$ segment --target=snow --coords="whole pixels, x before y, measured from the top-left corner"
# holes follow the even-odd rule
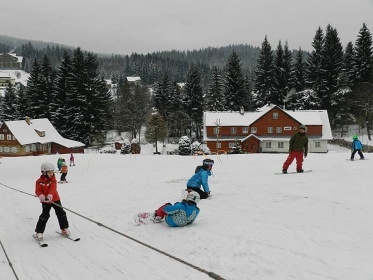
[[[212,272],[226,279],[295,279],[299,280],[324,279],[373,279],[371,261],[373,257],[372,186],[372,159],[369,153],[364,155],[371,160],[350,162],[346,160],[349,156],[349,150],[332,146],[327,154],[311,154],[305,159],[304,168],[314,170],[309,173],[289,175],[277,175],[287,154],[210,155],[216,161],[213,170],[214,174],[209,180],[213,198],[199,202],[200,213],[194,224],[181,228],[169,228],[165,223],[136,226],[133,221],[134,214],[144,211],[152,211],[164,203],[178,201],[187,181],[204,157],[198,156],[153,155],[153,145],[142,146],[142,155],[101,154],[95,153],[75,154],[76,166],[70,167],[67,179],[69,183],[58,186],[63,206],[72,211],[67,212],[72,234],[82,239],[76,243],[55,234],[58,225],[53,209],[44,236],[49,247],[41,249],[32,237],[37,220],[41,212],[41,206],[37,198],[33,196],[35,180],[39,177],[41,162],[50,161],[55,164],[60,155],[0,159],[0,204],[1,216],[0,239],[0,279],[15,279],[12,268],[20,279],[34,280],[53,279],[57,280],[106,279],[212,279],[207,273]],[[288,170],[293,171],[296,167],[294,162]],[[69,155],[62,155],[68,162]]]

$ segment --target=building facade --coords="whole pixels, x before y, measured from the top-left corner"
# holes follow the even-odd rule
[[[238,143],[241,147],[242,153],[287,153],[289,149],[289,142],[292,135],[297,132],[300,125],[305,125],[307,135],[309,139],[309,152],[324,153],[328,150],[327,145],[332,136],[328,115],[326,110],[310,110],[286,111],[275,105],[267,105],[262,108],[254,112],[204,112],[204,140],[212,153],[223,153],[228,152],[234,148]]]

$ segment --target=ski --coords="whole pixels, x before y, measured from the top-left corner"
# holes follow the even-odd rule
[[[70,240],[75,242],[80,240],[80,238],[75,238],[70,235],[68,236],[64,235],[60,232],[56,231],[56,233]]]
[[[302,172],[298,172],[296,171],[284,173],[282,172],[276,172],[275,175],[280,175],[295,174],[299,174],[312,172],[312,170],[305,170]]]
[[[35,237],[37,236],[33,235],[34,239],[37,241],[41,248],[42,247],[48,247],[48,245],[49,244],[45,243],[37,238]]]
[[[366,158],[362,159],[358,158],[359,159],[352,159],[354,160],[348,159],[345,160],[349,161],[356,161],[365,160],[369,160]]]

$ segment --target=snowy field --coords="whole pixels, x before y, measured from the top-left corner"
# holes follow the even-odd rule
[[[310,173],[287,175],[275,175],[281,168],[287,154],[214,155],[215,164],[210,182],[212,197],[199,203],[200,214],[195,223],[183,228],[169,228],[165,223],[136,226],[133,221],[134,214],[143,211],[152,211],[164,203],[178,201],[187,181],[204,157],[165,155],[153,155],[144,148],[142,155],[98,154],[76,154],[76,167],[70,167],[67,179],[69,183],[58,186],[63,206],[68,209],[68,217],[72,234],[82,239],[75,243],[56,234],[58,224],[53,209],[43,238],[49,246],[41,249],[32,237],[41,208],[38,198],[33,197],[35,180],[39,177],[41,163],[48,160],[55,164],[60,155],[16,158],[2,158],[0,166],[0,209],[1,213],[0,242],[0,280],[43,280],[84,280],[158,279],[162,280],[191,279],[195,280],[212,279],[215,273],[223,279],[250,280],[286,279],[307,280],[334,279],[373,280],[373,238],[373,191],[372,182],[373,158],[370,153],[365,155],[368,160],[351,162],[346,160],[349,156],[349,150],[331,146],[328,154],[310,154],[305,160],[304,168],[314,170]],[[288,171],[296,170],[293,162]]]

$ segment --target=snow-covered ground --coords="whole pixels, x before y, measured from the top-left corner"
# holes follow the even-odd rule
[[[39,177],[41,164],[45,161],[56,162],[60,155],[16,158],[2,158],[0,166],[0,207],[1,213],[0,242],[0,279],[42,280],[47,279],[61,280],[180,279],[212,279],[208,274],[212,272],[224,279],[258,279],[262,280],[275,279],[317,280],[322,279],[373,279],[372,261],[373,257],[373,202],[372,174],[373,160],[370,154],[365,154],[367,161],[346,161],[351,151],[332,146],[328,154],[311,154],[305,159],[304,168],[314,170],[310,173],[287,175],[274,175],[280,170],[286,154],[211,155],[215,162],[213,169],[214,174],[210,179],[213,198],[199,202],[201,212],[194,224],[183,228],[170,228],[164,223],[136,227],[132,219],[135,213],[154,210],[163,203],[179,201],[187,180],[204,157],[165,155],[153,155],[152,145],[149,149],[143,146],[141,155],[100,154],[92,153],[75,155],[77,165],[70,168],[67,178],[68,184],[58,185],[63,206],[72,211],[67,212],[72,234],[82,240],[74,243],[56,234],[58,227],[56,216],[52,210],[45,234],[45,240],[50,246],[41,249],[32,237],[41,208],[38,198],[33,197],[35,180]],[[290,169],[295,170],[295,162]]]

